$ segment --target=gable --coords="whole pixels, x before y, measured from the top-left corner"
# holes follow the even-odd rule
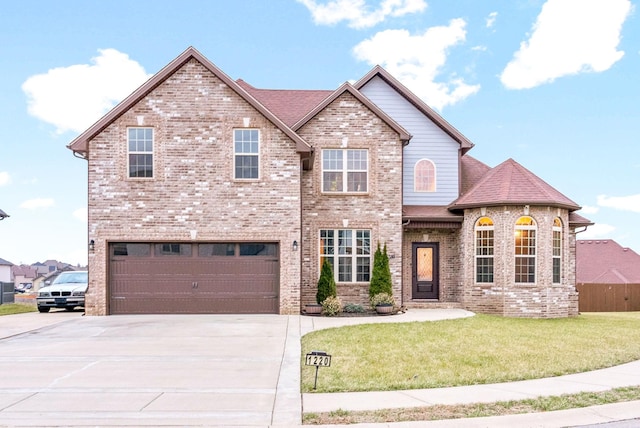
[[[275,115],[261,104],[238,84],[191,46],[120,103],[93,125],[72,141],[67,147],[81,157],[88,157],[88,142],[125,113],[141,100],[169,78],[191,60],[195,60],[233,91],[257,110],[296,143],[296,148],[299,153],[311,154],[311,147],[306,142],[286,125]]]

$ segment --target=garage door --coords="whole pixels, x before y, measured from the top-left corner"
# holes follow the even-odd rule
[[[111,314],[203,313],[279,313],[279,268],[278,247],[276,243],[259,243],[110,243],[110,268],[109,289]]]

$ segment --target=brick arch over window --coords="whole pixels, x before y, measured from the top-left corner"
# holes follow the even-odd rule
[[[537,226],[535,220],[529,216],[522,216],[516,221],[514,234],[515,260],[515,283],[536,283],[536,238]]]
[[[422,159],[415,163],[414,172],[414,190],[417,192],[436,192],[436,168],[434,163],[428,159]]]

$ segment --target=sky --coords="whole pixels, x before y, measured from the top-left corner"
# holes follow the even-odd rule
[[[202,0],[95,0],[25,0],[4,2],[0,16],[0,57],[3,63],[0,81],[0,208],[11,216],[0,223],[0,257],[15,264],[42,262],[48,259],[83,265],[87,262],[87,161],[78,158],[65,146],[155,73],[192,45],[233,79],[240,78],[260,89],[335,89],[347,81],[355,82],[376,65],[382,65],[476,145],[468,154],[493,167],[511,157],[582,207],[578,213],[596,223],[578,235],[578,239],[611,239],[640,253],[640,39],[639,0],[247,0],[224,1]]]

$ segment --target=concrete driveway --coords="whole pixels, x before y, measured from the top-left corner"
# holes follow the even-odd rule
[[[279,426],[299,426],[301,418],[301,400],[299,387],[300,325],[298,316],[259,315],[169,315],[85,317],[79,312],[53,311],[47,314],[34,313],[0,317],[0,426]],[[19,332],[31,330],[31,324],[43,327],[26,333]]]

